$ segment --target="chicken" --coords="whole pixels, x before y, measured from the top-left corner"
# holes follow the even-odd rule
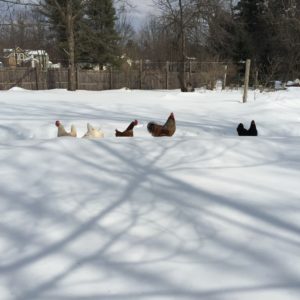
[[[133,128],[139,123],[137,122],[139,121],[136,120],[132,121],[126,129],[126,130],[122,132],[116,129],[115,132],[115,136],[118,137],[133,137],[134,133],[133,135]]]
[[[243,127],[245,126],[241,123],[238,125],[237,130],[239,136],[257,136],[258,134],[255,122],[253,119],[251,122],[250,128],[248,130]]]
[[[258,134],[255,122],[256,121],[252,120],[251,123],[249,130],[248,129],[249,136],[257,136]]]
[[[101,129],[97,129],[92,126],[88,123],[87,124],[87,131],[82,138],[103,138],[104,136],[104,134],[102,130]]]
[[[245,126],[241,123],[240,123],[237,128],[238,135],[241,136],[247,136],[248,134],[248,130],[243,127]]]
[[[175,120],[174,115],[172,112],[164,125],[160,125],[154,122],[150,122],[147,124],[147,128],[150,133],[155,137],[168,136],[173,136],[176,130],[176,124]]]
[[[61,123],[61,122],[57,120],[55,123],[55,124],[58,129],[58,131],[57,136],[59,137],[66,136],[73,137],[77,137],[77,133],[76,129],[74,125],[71,125],[71,131],[69,132],[66,131],[64,127]]]
[[[188,82],[185,87],[181,88],[181,91],[184,92],[194,92],[195,90],[191,83],[189,82]]]

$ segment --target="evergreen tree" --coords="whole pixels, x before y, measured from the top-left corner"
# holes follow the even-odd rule
[[[79,27],[79,23],[82,15],[81,13],[85,0],[42,0],[40,4],[40,12],[47,17],[57,35],[57,39],[67,55],[68,63],[68,89],[72,91],[76,90],[76,79],[75,58],[76,42],[75,38],[76,34],[76,31]]]
[[[269,27],[266,21],[267,14],[268,8],[268,1],[264,0],[240,0],[235,8],[235,22],[240,25],[244,32],[241,36],[238,46],[240,49],[241,59],[251,58],[253,62],[260,64],[262,63],[266,63],[268,55],[270,51],[270,40],[272,28]]]
[[[298,0],[240,0],[235,8],[236,12],[235,19],[237,23],[242,25],[243,31],[243,37],[240,42],[240,52],[244,59],[251,58],[253,63],[254,69],[259,72],[259,78],[266,84],[271,78],[286,79],[292,73],[299,61],[300,57],[298,49],[295,49],[296,41],[299,41],[300,28],[299,23],[299,11],[300,1]]]
[[[119,38],[115,28],[116,14],[112,0],[88,0],[86,4],[85,14],[83,19],[81,31],[79,33],[79,51],[80,59],[92,63],[97,63],[101,65],[108,64],[115,64],[117,60],[118,50],[118,40]]]

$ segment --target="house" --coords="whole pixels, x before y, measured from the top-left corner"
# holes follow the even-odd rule
[[[19,47],[14,48],[16,49],[3,49],[4,65],[7,67],[20,67],[29,66],[33,68],[39,66],[43,68],[48,68],[49,66],[49,57],[46,51],[44,50],[24,50]]]
[[[26,56],[25,51],[20,48],[21,47],[17,47],[14,49],[3,49],[3,60],[4,66],[9,67],[13,67],[22,66],[24,60]]]
[[[26,51],[27,57],[25,61],[28,63],[29,62],[33,68],[39,66],[42,68],[48,68],[49,66],[49,57],[48,53],[44,50],[28,50]]]

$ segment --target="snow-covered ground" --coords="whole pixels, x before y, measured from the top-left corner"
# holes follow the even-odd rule
[[[250,93],[248,104],[241,103],[242,95],[240,91],[212,92],[198,90],[194,93],[181,93],[177,91],[139,91],[119,90],[98,92],[53,90],[49,91],[27,91],[15,88],[0,94],[0,300],[137,300],[196,299],[213,300],[300,300],[300,91],[296,88],[274,93]],[[80,137],[85,133],[87,122],[104,130],[105,139],[89,140],[78,138],[56,138],[55,120],[61,120],[68,131],[72,123],[76,126]],[[174,112],[177,123],[177,131],[173,137],[154,138],[147,133],[146,124],[150,121],[164,122],[170,112]],[[243,122],[247,128],[253,118],[257,124],[259,137],[237,137],[236,130],[238,123]],[[114,138],[115,127],[123,131],[133,119],[138,119],[141,125],[135,131],[135,138]]]

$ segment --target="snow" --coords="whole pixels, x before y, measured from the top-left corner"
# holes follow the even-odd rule
[[[64,90],[30,91],[14,88],[8,91],[0,91],[0,192],[0,300],[72,300],[147,299],[260,300],[300,300],[300,185],[300,91],[296,88],[270,93],[251,92],[247,103],[243,104],[241,91],[210,91],[198,90],[194,93],[182,93],[177,90],[161,91],[116,90],[96,92],[86,91],[68,92]],[[69,131],[71,124],[76,125],[79,137],[83,136],[88,122],[104,131],[105,139],[91,140],[70,137],[56,138],[55,120],[60,120]],[[150,121],[163,122],[173,110],[177,123],[177,131],[173,137],[154,138],[147,133],[146,124]],[[256,121],[259,137],[237,137],[235,128],[242,121],[247,129],[252,119]],[[139,119],[141,126],[135,127],[135,138],[114,138],[115,127],[123,131],[133,119]]]
[[[39,56],[48,55],[46,51],[44,50],[26,50],[28,51],[28,55],[37,56]]]

